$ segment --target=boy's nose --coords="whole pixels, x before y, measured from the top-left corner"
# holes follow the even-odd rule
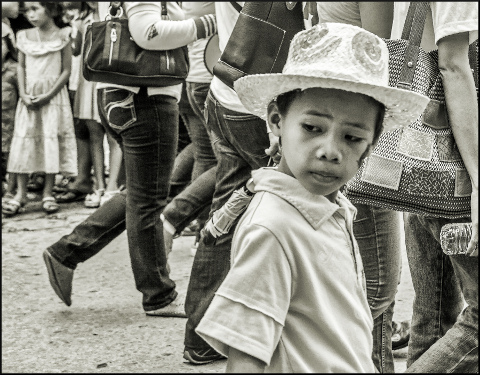
[[[325,139],[317,149],[316,154],[317,159],[325,160],[339,163],[341,160],[341,153],[339,148],[337,144],[334,140],[329,137],[328,139]]]

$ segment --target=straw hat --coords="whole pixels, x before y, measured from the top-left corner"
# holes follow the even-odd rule
[[[423,112],[429,102],[429,98],[421,94],[388,86],[388,50],[385,42],[377,36],[357,26],[337,23],[322,23],[299,33],[292,39],[287,60],[282,73],[249,75],[235,81],[234,87],[243,105],[256,116],[266,119],[268,104],[279,95],[297,89],[305,89],[318,87],[336,89],[359,93],[372,97],[385,105],[384,129],[388,130],[407,125],[415,121]]]

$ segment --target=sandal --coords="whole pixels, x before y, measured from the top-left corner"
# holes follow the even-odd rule
[[[396,350],[401,349],[407,347],[409,342],[410,336],[410,321],[406,321],[400,322],[392,321],[392,350]]]
[[[58,203],[56,201],[54,197],[46,197],[42,199],[42,209],[48,214],[54,213],[58,211],[60,207]]]
[[[79,201],[84,200],[88,193],[85,193],[80,191],[76,189],[69,189],[65,192],[60,194],[56,197],[57,202],[60,203],[67,203]]]
[[[35,192],[43,190],[45,183],[45,174],[41,173],[33,173],[30,180],[27,185],[28,192],[29,191]]]
[[[62,180],[57,184],[54,185],[52,191],[56,193],[64,193],[68,191],[68,185],[75,180],[75,177],[70,176],[70,177],[63,176]]]
[[[19,202],[18,200],[14,199],[10,199],[10,200],[6,202],[2,202],[2,213],[6,215],[7,216],[13,216],[21,212],[23,212],[25,204],[24,202]]]
[[[2,198],[2,205],[15,198],[15,195],[11,193],[5,193],[3,197]]]

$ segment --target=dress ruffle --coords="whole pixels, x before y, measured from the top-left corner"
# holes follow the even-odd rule
[[[17,48],[25,54],[36,56],[40,56],[49,53],[57,51],[61,51],[66,45],[70,43],[69,33],[70,33],[68,28],[64,28],[57,31],[59,38],[53,39],[49,41],[33,41],[27,38],[26,34],[26,30],[22,30],[17,33]]]

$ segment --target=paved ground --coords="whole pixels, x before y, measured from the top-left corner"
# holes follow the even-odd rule
[[[200,366],[189,365],[182,359],[183,335],[186,319],[147,317],[141,307],[141,295],[135,288],[128,255],[126,233],[120,236],[96,256],[77,268],[73,283],[72,306],[66,307],[54,293],[49,284],[46,270],[41,254],[45,248],[69,232],[92,212],[80,203],[65,204],[57,214],[47,216],[41,211],[39,202],[32,202],[27,207],[27,211],[15,217],[2,220],[2,372],[101,373],[121,372],[168,373],[213,373],[224,372],[226,361]],[[188,253],[194,237],[181,237],[175,240],[171,259],[172,277],[176,282],[180,293],[184,299],[193,258]],[[409,271],[404,253],[402,281],[399,290],[394,318],[398,320],[410,319],[413,293]],[[395,372],[403,372],[405,368],[406,348],[395,352]]]

